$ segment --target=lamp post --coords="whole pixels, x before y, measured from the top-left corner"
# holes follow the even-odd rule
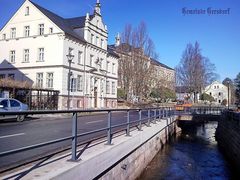
[[[72,50],[74,49],[69,48],[69,51],[67,55],[66,54],[68,61],[69,65],[68,80],[68,92],[67,103],[67,107],[68,111],[70,107],[70,78],[72,74],[71,73],[71,67],[72,61],[74,57],[74,55],[72,55]]]
[[[228,109],[229,111],[229,106],[230,98],[230,94],[229,90],[230,88],[229,87],[230,83],[231,82],[227,81],[228,87]]]

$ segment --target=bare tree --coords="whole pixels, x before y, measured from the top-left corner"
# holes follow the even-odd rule
[[[176,77],[178,84],[182,86],[186,86],[190,92],[194,94],[194,102],[196,102],[196,95],[197,93],[201,93],[204,87],[211,82],[217,78],[217,74],[215,72],[215,65],[210,62],[210,60],[202,55],[201,52],[200,46],[198,42],[194,42],[196,43],[193,45],[191,43],[187,45],[186,49],[183,53],[181,60],[179,64],[176,68]]]
[[[142,21],[137,28],[133,29],[131,25],[126,25],[123,34],[122,32],[121,45],[117,49],[120,55],[119,66],[119,84],[124,90],[128,100],[132,100],[130,99],[134,96],[140,98],[140,100],[144,98],[150,94],[151,74],[153,71],[152,65],[150,62],[150,57],[156,54],[154,45],[153,41],[149,38],[146,25]]]

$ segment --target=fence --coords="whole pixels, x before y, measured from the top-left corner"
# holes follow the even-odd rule
[[[137,109],[117,109],[95,110],[74,110],[66,111],[68,110],[56,111],[33,111],[11,112],[0,112],[0,116],[15,115],[26,115],[49,114],[72,114],[72,135],[70,136],[58,139],[25,147],[17,149],[6,151],[0,153],[0,157],[1,157],[21,152],[41,147],[57,143],[68,140],[72,140],[71,149],[72,155],[70,160],[75,161],[79,158],[77,155],[77,146],[83,144],[78,144],[78,138],[84,136],[101,132],[106,131],[106,136],[105,134],[106,140],[108,145],[112,144],[112,140],[113,134],[119,133],[121,131],[125,131],[126,135],[130,137],[130,129],[133,127],[137,127],[138,130],[141,130],[144,123],[148,126],[150,126],[150,123],[155,123],[159,119],[163,119],[174,115],[174,111],[173,108],[167,107],[163,107],[159,108]],[[77,129],[78,119],[78,115],[85,113],[99,113],[103,112],[107,113],[107,127],[79,134]],[[126,122],[121,124],[113,125],[112,122],[112,114],[115,112],[125,112],[127,115]],[[130,112],[134,111],[138,113],[138,119],[130,121]],[[123,128],[119,131],[113,131],[114,128]],[[96,140],[98,139],[93,139]]]

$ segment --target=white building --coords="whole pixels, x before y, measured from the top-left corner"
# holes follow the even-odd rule
[[[26,0],[7,23],[0,31],[0,78],[11,77],[19,81],[30,79],[34,82],[33,86],[35,87],[58,90],[60,91],[59,104],[59,109],[66,109],[68,96],[68,80],[69,62],[66,55],[71,52],[74,57],[71,66],[71,77],[70,108],[92,108],[117,107],[117,81],[118,57],[115,53],[108,51],[107,47],[108,41],[108,33],[107,26],[103,24],[101,13],[101,4],[97,0],[93,14],[74,18],[63,18],[36,4],[30,0]]]
[[[220,104],[225,100],[228,102],[228,87],[227,87],[221,83],[217,81],[214,81],[214,82],[206,87],[204,91],[205,93],[211,95],[214,99],[215,103]],[[231,94],[229,94],[229,99],[231,99]]]

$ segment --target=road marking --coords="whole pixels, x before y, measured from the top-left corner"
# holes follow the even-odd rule
[[[0,136],[0,139],[5,138],[17,136],[25,135],[25,133],[17,133],[19,134],[14,134],[10,135]]]
[[[86,122],[86,124],[91,124],[101,122],[105,121],[103,120],[98,120],[94,121]]]

